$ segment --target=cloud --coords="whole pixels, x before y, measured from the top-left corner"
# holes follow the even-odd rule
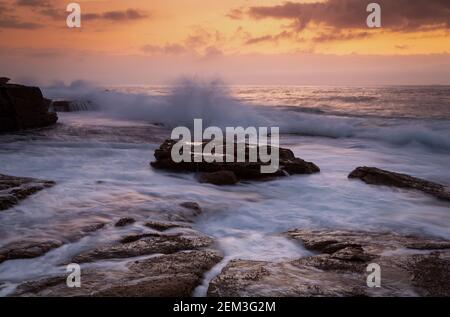
[[[129,21],[140,20],[148,18],[150,15],[146,12],[140,10],[134,9],[129,9],[121,11],[117,10],[118,11],[110,11],[102,13],[87,13],[82,15],[82,19],[87,20],[97,20],[120,21]]]
[[[29,22],[23,22],[14,17],[12,17],[4,18],[0,16],[0,28],[19,29],[27,30],[31,30],[38,29],[43,27],[43,25],[37,23]]]
[[[141,48],[141,51],[148,54],[161,54],[178,55],[187,52],[187,48],[185,46],[178,44],[167,44],[163,46],[153,45],[149,44],[151,45],[146,45]]]
[[[302,3],[296,2],[285,2],[284,4],[272,6],[257,6],[249,7],[246,11],[247,15],[254,19],[265,19],[267,18],[292,20],[292,27],[298,31],[300,31],[312,24],[323,24],[330,27],[338,29],[358,29],[367,28],[366,23],[366,19],[368,15],[366,8],[369,1],[363,0],[329,0],[325,2]],[[375,2],[380,4],[382,8],[382,27],[397,31],[413,31],[424,29],[446,28],[450,28],[450,1],[446,0],[379,0]]]
[[[374,34],[370,32],[359,32],[353,31],[355,32],[337,32],[321,33],[318,35],[312,38],[312,42],[319,43],[335,41],[345,41],[363,39],[371,37]]]
[[[256,44],[264,42],[277,42],[281,39],[291,38],[293,34],[289,32],[285,31],[275,35],[265,35],[263,36],[250,38],[246,40],[245,44],[249,45],[254,44]]]

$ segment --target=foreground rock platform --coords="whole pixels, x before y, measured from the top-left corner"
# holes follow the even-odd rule
[[[8,132],[24,129],[45,127],[55,124],[58,119],[57,114],[53,112],[49,112],[51,101],[43,97],[41,90],[37,87],[31,87],[14,84],[9,84],[9,78],[3,78],[0,81],[0,132]]]
[[[201,284],[203,274],[209,270],[222,259],[220,254],[211,250],[193,250],[179,252],[172,254],[155,256],[145,259],[129,261],[125,263],[125,270],[88,269],[83,271],[81,288],[68,288],[66,284],[66,276],[60,276],[24,283],[18,287],[14,296],[47,296],[54,297],[81,296],[124,297],[187,297],[191,296],[196,287]]]
[[[450,296],[450,241],[435,240],[417,237],[383,233],[344,231],[326,231],[294,230],[286,233],[287,236],[300,242],[308,249],[318,254],[289,261],[275,262],[240,260],[232,260],[210,284],[207,295],[216,297],[253,296],[298,297],[323,296]],[[381,288],[369,288],[366,283],[368,274],[366,270],[369,263],[378,263],[381,268]]]
[[[237,162],[235,150],[234,163],[222,162],[194,162],[192,153],[191,155],[191,162],[182,162],[178,163],[172,160],[171,153],[173,147],[178,141],[168,139],[154,153],[156,161],[150,163],[153,168],[181,172],[192,172],[199,173],[199,181],[205,183],[209,183],[217,185],[231,185],[236,183],[241,180],[262,180],[277,177],[283,177],[296,174],[312,174],[320,172],[319,167],[312,162],[308,162],[296,157],[290,149],[279,148],[280,161],[279,168],[276,172],[269,174],[261,173],[261,166],[268,165],[267,163],[262,163],[258,158],[258,162],[249,162],[249,154],[250,146],[245,144],[246,155],[245,162]],[[203,141],[204,148],[209,141]],[[237,145],[234,144],[236,150]]]
[[[382,185],[403,188],[413,189],[421,191],[436,197],[438,199],[450,201],[450,188],[440,184],[403,174],[393,172],[373,167],[359,167],[352,171],[348,177],[351,179],[359,179],[368,184],[375,185]]]
[[[31,178],[19,177],[11,176],[0,174],[0,211],[8,209],[14,206],[20,202],[20,201],[37,192],[55,185],[55,182],[46,180],[42,180]]]

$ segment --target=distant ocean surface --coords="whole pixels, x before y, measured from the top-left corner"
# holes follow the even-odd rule
[[[376,230],[425,235],[450,239],[450,209],[448,204],[420,192],[368,185],[346,177],[357,166],[373,166],[403,173],[450,185],[450,87],[304,87],[282,86],[224,86],[219,83],[203,83],[184,81],[174,86],[95,87],[81,82],[44,88],[44,95],[53,99],[76,100],[83,111],[59,114],[59,125],[54,129],[11,135],[0,135],[0,173],[54,180],[58,185],[33,196],[11,210],[0,213],[0,247],[17,238],[58,236],[72,223],[100,219],[111,223],[121,217],[145,219],[154,211],[167,210],[169,206],[188,201],[197,201],[204,211],[193,227],[215,238],[227,261],[234,258],[262,260],[294,259],[310,253],[301,246],[279,235],[292,228]],[[161,139],[169,137],[171,128],[182,125],[191,126],[195,118],[203,118],[205,126],[278,126],[281,132],[281,146],[292,149],[297,156],[317,164],[322,173],[308,176],[295,176],[267,182],[245,182],[235,186],[218,187],[198,183],[191,174],[174,174],[154,170],[148,166]],[[20,282],[56,273],[62,268],[57,265],[68,261],[73,254],[117,239],[117,234],[107,229],[90,238],[69,244],[35,260],[8,261],[0,265],[0,280],[12,288]],[[135,233],[132,228],[125,228],[123,234]],[[199,287],[197,295],[204,295],[206,290]],[[210,277],[219,271],[221,267],[215,267]]]
[[[441,119],[450,120],[450,86],[397,86],[361,87],[285,86],[259,86],[243,85],[241,86],[231,86],[227,87],[231,95],[243,102],[256,105],[276,106],[294,111],[301,111],[319,114],[350,116],[366,116],[396,118],[408,118]],[[136,86],[132,87],[112,87],[119,91],[126,92],[161,95],[168,94],[171,90],[171,86]]]

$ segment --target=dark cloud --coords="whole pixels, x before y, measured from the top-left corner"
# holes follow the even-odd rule
[[[312,38],[312,42],[319,43],[335,41],[342,41],[355,40],[367,38],[372,36],[374,34],[370,32],[357,32],[353,31],[355,32],[337,32],[321,33],[318,35]]]
[[[97,20],[122,21],[129,21],[145,19],[149,17],[149,13],[135,9],[128,9],[123,11],[110,11],[102,13],[87,13],[82,15],[82,20]]]
[[[306,3],[288,2],[280,5],[272,6],[257,6],[251,7],[246,10],[247,15],[255,19],[273,18],[276,19],[288,19],[293,21],[292,27],[299,31],[311,24],[324,24],[333,28],[356,29],[366,28],[366,19],[368,15],[366,8],[370,1],[364,0],[329,0],[325,2]],[[380,4],[382,8],[382,24],[384,28],[399,31],[413,31],[422,29],[444,28],[450,28],[450,0],[379,0],[375,2]]]
[[[36,23],[29,22],[25,22],[21,21],[14,17],[10,17],[6,18],[0,16],[0,28],[19,29],[27,30],[31,30],[38,29],[43,27],[43,25]]]
[[[277,42],[282,39],[290,38],[294,35],[292,33],[285,31],[275,35],[265,35],[263,36],[250,38],[246,40],[245,44],[249,45],[254,44],[256,44],[266,42]]]

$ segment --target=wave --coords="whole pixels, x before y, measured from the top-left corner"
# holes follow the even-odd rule
[[[160,123],[170,128],[181,126],[192,127],[194,119],[202,117],[204,126],[217,126],[223,128],[229,126],[279,127],[281,133],[338,138],[360,138],[381,141],[398,146],[420,146],[439,151],[450,151],[450,130],[448,122],[442,122],[434,125],[421,120],[393,120],[365,117],[349,117],[324,115],[320,113],[310,113],[298,111],[286,111],[285,107],[274,107],[250,105],[235,99],[225,84],[219,80],[205,81],[184,78],[177,81],[173,84],[166,95],[154,95],[131,93],[126,93],[114,90],[109,90],[81,81],[77,81],[67,86],[61,83],[43,89],[45,95],[50,98],[55,99],[77,100],[80,104],[87,105],[93,110],[98,110],[109,116],[128,120],[143,121],[151,123]]]

